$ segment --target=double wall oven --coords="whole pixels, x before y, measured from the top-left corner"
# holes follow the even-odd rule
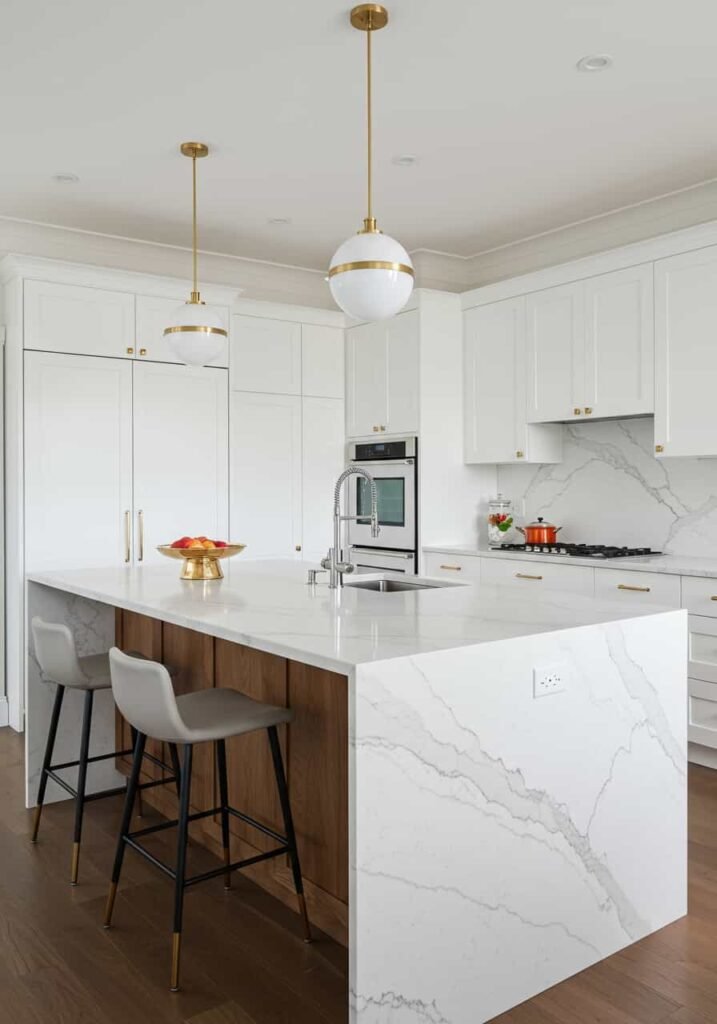
[[[349,525],[350,558],[360,573],[381,571],[409,574],[417,572],[417,439],[412,436],[379,442],[351,443],[348,453],[350,464],[366,469],[376,481],[378,502],[379,536],[372,539],[369,520],[360,517],[371,515],[370,487],[364,478],[356,476],[349,479],[349,514],[360,518]]]

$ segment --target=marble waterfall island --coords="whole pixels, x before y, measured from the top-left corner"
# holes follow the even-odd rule
[[[101,650],[114,640],[179,665],[179,689],[228,684],[262,699],[284,700],[295,709],[287,744],[288,775],[311,914],[321,928],[348,944],[350,967],[349,1019],[358,1024],[479,1024],[686,914],[686,612],[609,605],[560,593],[532,600],[486,585],[391,593],[305,584],[307,566],[290,561],[234,564],[221,583],[181,583],[174,566],[34,573],[28,578],[28,613],[61,619],[73,627],[83,654]],[[42,682],[30,648],[27,673],[28,801],[34,796],[51,695]],[[270,822],[274,811],[256,782],[241,772],[240,755],[263,758],[263,748],[246,746],[229,753],[238,763],[232,779],[249,812]],[[252,877],[282,900],[289,891],[279,868]],[[562,689],[535,697],[536,684],[543,675],[560,676]],[[67,716],[62,742],[71,748],[80,725]],[[97,734],[109,742],[114,714],[109,705]],[[198,802],[214,783],[211,770],[195,794]],[[214,824],[199,839],[215,850]]]

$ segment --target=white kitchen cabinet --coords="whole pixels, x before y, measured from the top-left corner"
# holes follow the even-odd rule
[[[326,553],[332,541],[333,519],[333,492],[336,480],[345,467],[344,422],[344,402],[340,399],[330,398],[304,397],[302,401],[302,552],[305,559],[320,560]]]
[[[235,391],[231,396],[230,483],[231,494],[230,517],[232,540],[246,544],[248,558],[285,557],[301,557],[302,535],[302,401],[298,395],[264,394]]]
[[[480,566],[481,582],[509,586],[526,596],[533,595],[537,601],[544,592],[555,591],[577,594],[589,597],[594,597],[594,571],[591,567],[566,565],[528,559],[503,559],[499,557],[482,557]]]
[[[24,285],[24,348],[29,349],[120,358],[132,358],[135,346],[135,298],[133,294],[96,288],[37,280],[25,280]]]
[[[575,395],[575,407],[582,407],[587,418],[629,416],[652,413],[654,409],[654,349],[653,264],[644,264],[588,279],[584,284],[585,340],[585,376],[583,392]]]
[[[302,387],[301,323],[263,317],[242,315],[232,316],[231,389],[249,392],[300,395]]]
[[[442,577],[458,581],[465,580],[475,582],[480,579],[480,558],[476,555],[457,555],[453,553],[435,552],[423,552],[423,563],[422,574],[431,577]]]
[[[346,333],[346,373],[347,433],[349,437],[363,437],[374,434],[417,434],[419,426],[419,314],[417,310],[411,310],[386,321],[364,324],[348,329]]]
[[[655,267],[655,448],[657,456],[717,456],[717,407],[715,403],[715,384],[717,373],[717,246],[710,247],[657,261]]]
[[[25,514],[26,570],[117,565],[131,559],[130,540],[132,505],[132,364],[121,360],[31,351],[25,353]]]
[[[145,359],[157,362],[182,363],[171,349],[168,339],[163,334],[164,330],[174,318],[177,308],[182,305],[182,301],[172,298],[137,295],[136,303],[135,357],[141,360]],[[218,357],[207,365],[224,367],[228,367],[228,343],[225,338],[222,351]],[[214,307],[223,315],[224,327],[228,326],[229,310],[221,307]]]
[[[584,371],[584,291],[581,281],[528,295],[526,299],[527,363],[528,394],[527,401],[527,420],[532,423],[572,420],[579,414],[575,396],[581,391],[581,381]]]
[[[203,535],[211,538],[228,540],[228,378],[226,370],[147,362],[133,364],[134,448],[134,557],[137,562],[160,562],[164,559],[155,548],[185,535]]]
[[[302,373],[301,391],[304,396],[320,397],[340,399],[344,399],[344,330],[339,327],[309,324],[301,324]]]
[[[666,608],[679,608],[681,603],[680,577],[675,575],[636,571],[627,569],[623,571],[610,568],[595,568],[595,595],[598,599],[623,601],[627,604],[639,605],[644,604],[656,605]]]
[[[558,463],[562,456],[562,440],[560,427],[554,424],[528,425],[526,421],[526,388],[525,365],[526,337],[526,301],[524,296],[467,310],[464,316],[464,458],[467,463]]]
[[[654,369],[653,264],[643,264],[534,293],[526,297],[528,398],[527,405],[527,422],[568,421],[649,414],[654,410]]]

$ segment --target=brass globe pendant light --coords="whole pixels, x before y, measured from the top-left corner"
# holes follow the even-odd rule
[[[381,5],[368,3],[354,7],[350,15],[351,26],[366,33],[367,49],[367,210],[363,229],[342,244],[332,258],[328,276],[330,289],[334,299],[342,310],[353,318],[369,321],[386,319],[395,315],[404,307],[413,289],[414,272],[410,257],[401,244],[378,229],[372,206],[372,101],[371,48],[372,34],[388,24],[388,11]]]
[[[186,142],[181,144],[180,151],[183,155],[192,159],[192,187],[193,203],[192,238],[193,260],[193,287],[189,300],[175,311],[171,324],[165,328],[164,335],[179,360],[190,365],[201,366],[209,364],[221,354],[227,334],[220,314],[202,301],[198,288],[197,267],[197,191],[196,160],[207,156],[209,151],[207,145],[197,142]]]

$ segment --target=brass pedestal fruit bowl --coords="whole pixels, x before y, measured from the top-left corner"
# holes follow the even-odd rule
[[[170,558],[184,560],[184,565],[179,578],[183,580],[195,580],[206,581],[222,579],[224,575],[219,562],[242,552],[246,545],[242,544],[226,544],[225,546],[208,549],[202,548],[181,548],[168,545],[160,545],[157,549],[160,553]]]

